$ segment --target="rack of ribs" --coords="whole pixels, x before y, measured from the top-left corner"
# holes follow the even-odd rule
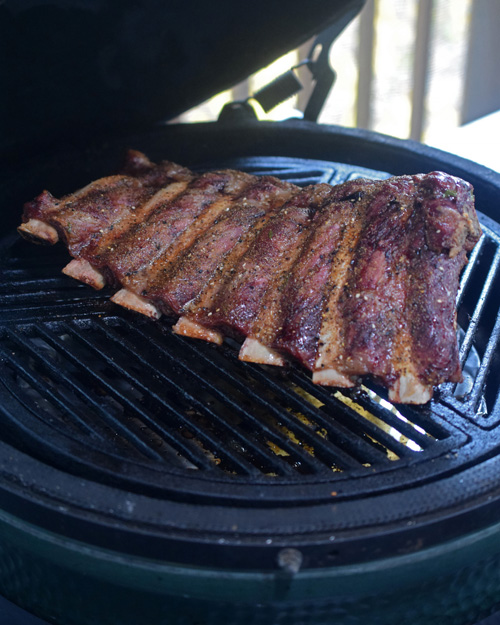
[[[239,358],[249,362],[281,366],[295,360],[310,371],[314,383],[347,388],[368,376],[387,387],[391,402],[423,404],[431,399],[434,387],[444,382],[458,382],[462,379],[456,335],[456,299],[460,275],[469,253],[481,236],[471,184],[441,172],[401,176],[379,181],[358,179],[334,186],[318,184],[301,188],[268,175],[259,177],[233,170],[209,171],[198,175],[170,161],[154,164],[142,153],[130,150],[121,173],[95,181],[73,194],[57,200],[47,191],[25,205],[20,234],[32,241],[51,244],[61,240],[74,258],[62,271],[98,289],[107,284],[116,289],[111,301],[156,319],[163,315],[175,318],[174,333],[220,344],[228,336],[242,341]]]

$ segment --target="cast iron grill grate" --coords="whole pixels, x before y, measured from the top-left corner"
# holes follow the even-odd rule
[[[499,378],[499,299],[500,227],[481,215],[484,235],[463,275],[458,301],[462,359],[467,374],[463,385],[443,385],[429,406],[391,406],[383,390],[370,383],[354,391],[341,392],[312,385],[307,373],[294,366],[289,370],[251,365],[237,360],[237,349],[230,341],[221,348],[176,336],[167,321],[153,322],[111,305],[108,292],[96,292],[60,274],[68,255],[62,247],[38,249],[12,234],[4,238],[0,290],[0,373],[2,384],[2,437],[8,442],[69,473],[89,475],[106,483],[122,483],[129,489],[150,492],[179,489],[179,497],[193,490],[208,497],[245,497],[245,485],[342,484],[343,492],[358,496],[376,488],[395,489],[409,482],[427,481],[457,465],[457,449],[469,463],[495,446],[488,433],[500,420]],[[320,181],[336,183],[355,176],[385,177],[382,173],[327,162],[282,158],[245,158],[205,165],[229,166],[260,174],[273,174],[301,185]],[[285,488],[272,494],[272,499],[289,497]],[[203,488],[189,480],[194,476],[205,481]],[[303,497],[316,496],[312,488]]]

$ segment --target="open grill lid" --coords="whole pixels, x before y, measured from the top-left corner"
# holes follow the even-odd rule
[[[224,90],[228,89],[326,29],[332,41],[361,9],[365,0],[310,0],[305,4],[300,0],[255,1],[250,4],[225,0],[204,3],[179,0],[148,0],[143,2],[100,0],[5,0],[0,6],[0,116],[0,155],[11,161],[15,153],[22,159],[41,146],[86,142],[89,136],[136,131],[172,118]]]
[[[348,622],[402,623],[401,614],[423,614],[427,624],[433,600],[440,618],[479,614],[468,605],[457,607],[454,571],[445,594],[430,576],[426,604],[411,589],[401,596],[406,604],[391,621],[385,612],[394,580],[382,574],[391,555],[428,579],[422,556],[456,539],[481,536],[459,553],[475,583],[472,603],[490,608],[498,599],[497,548],[480,537],[498,535],[500,457],[497,433],[500,426],[498,286],[500,232],[498,208],[499,176],[471,163],[415,144],[370,134],[298,122],[200,125],[164,128],[133,136],[127,134],[172,116],[229,87],[329,25],[340,30],[364,4],[361,0],[253,4],[219,3],[215,27],[212,4],[167,3],[176,20],[162,20],[165,2],[133,3],[8,0],[0,5],[0,35],[5,62],[0,64],[2,139],[0,155],[6,157],[0,176],[0,268],[0,526],[2,530],[2,593],[58,622],[67,622],[65,607],[78,605],[81,622],[96,622],[105,605],[115,611],[116,623],[137,623],[148,610],[199,610],[190,622],[271,622],[305,620],[331,623],[331,614],[339,614],[338,592],[347,598]],[[336,182],[361,173],[378,176],[442,169],[472,181],[485,234],[464,274],[458,303],[466,387],[443,386],[430,405],[393,408],[377,386],[340,394],[312,386],[306,373],[295,368],[285,373],[239,362],[231,344],[218,348],[173,336],[165,322],[154,323],[111,306],[105,293],[95,293],[59,274],[68,254],[59,247],[41,251],[19,240],[15,232],[21,204],[47,186],[58,196],[116,168],[126,147],[140,148],[154,159],[168,158],[196,168],[230,165],[258,173],[272,173],[300,184],[322,181]],[[352,576],[341,577],[350,565],[367,574],[367,594],[386,584],[375,615],[372,602],[356,604],[365,617],[352,620]],[[299,571],[305,590],[290,609],[253,603],[249,573],[270,572],[255,597],[287,599],[292,577]],[[194,571],[207,573],[201,588],[206,601],[198,605],[190,597]],[[211,615],[208,579],[216,567],[216,591],[226,597]],[[137,556],[137,582],[145,595],[121,590],[132,581],[126,568]],[[114,558],[109,584],[91,583]],[[108,133],[115,139],[89,147],[88,137]],[[199,50],[211,49],[208,68],[200,63]],[[476,561],[492,548],[488,566]],[[436,574],[449,575],[450,557]],[[171,576],[159,581],[169,563],[174,563]],[[46,554],[49,565],[45,570],[39,554]],[[245,601],[233,611],[229,601]],[[231,11],[245,12],[235,21]],[[189,585],[178,585],[183,574]]]
[[[383,391],[371,384],[360,390],[339,393],[312,385],[306,373],[294,367],[286,372],[239,362],[231,343],[221,348],[172,335],[167,322],[154,322],[114,308],[106,293],[95,292],[59,274],[68,254],[60,247],[40,250],[6,232],[2,247],[2,310],[0,325],[2,422],[1,489],[5,509],[71,536],[124,552],[200,565],[216,562],[219,567],[270,569],[278,567],[280,550],[291,547],[300,552],[305,569],[355,563],[419,550],[490,525],[497,518],[500,501],[497,478],[500,461],[497,431],[500,426],[498,293],[500,246],[500,227],[491,217],[498,211],[494,195],[500,188],[498,176],[483,168],[425,147],[384,137],[311,124],[290,122],[282,124],[249,124],[235,127],[218,124],[172,127],[96,148],[93,152],[61,155],[25,172],[23,189],[18,175],[5,180],[3,197],[18,205],[49,170],[68,191],[78,177],[88,181],[88,172],[76,171],[74,158],[106,174],[121,156],[123,145],[133,145],[157,159],[166,156],[198,168],[228,165],[256,173],[272,173],[301,185],[319,181],[337,182],[358,175],[382,177],[388,172],[442,169],[469,178],[475,184],[483,235],[464,274],[458,300],[465,385],[444,385],[427,407],[390,406]],[[192,145],[199,145],[196,159],[186,157]],[[257,156],[271,150],[289,157]],[[231,157],[237,140],[239,158]]]

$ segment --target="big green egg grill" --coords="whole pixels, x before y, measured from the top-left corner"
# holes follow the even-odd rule
[[[11,171],[2,188],[2,200],[10,210],[1,245],[0,382],[0,591],[4,596],[50,622],[59,624],[270,623],[432,623],[469,624],[494,610],[500,601],[500,407],[499,384],[500,229],[498,218],[499,176],[480,166],[424,146],[371,133],[299,121],[274,123],[244,122],[167,126],[95,146],[83,154],[69,151],[35,161],[21,171]],[[109,301],[110,291],[95,291],[60,274],[69,257],[63,245],[42,249],[20,239],[15,230],[18,217],[10,207],[46,186],[59,195],[113,169],[127,146],[145,151],[154,160],[169,157],[200,171],[214,167],[232,167],[257,174],[271,174],[300,185],[439,169],[468,179],[475,186],[476,206],[484,233],[462,275],[457,305],[464,383],[439,386],[431,403],[423,406],[392,405],[384,390],[369,380],[353,391],[313,386],[308,373],[295,365],[283,369],[240,362],[236,342],[217,346],[173,335],[170,320],[153,321],[121,309]]]

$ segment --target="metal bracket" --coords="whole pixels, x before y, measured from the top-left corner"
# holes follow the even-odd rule
[[[314,86],[303,114],[304,119],[311,121],[317,121],[337,76],[330,64],[330,48],[336,38],[353,18],[356,12],[348,11],[342,18],[332,24],[316,37],[310,49],[306,59],[275,79],[270,83],[244,100],[231,102],[224,106],[219,116],[219,120],[224,121],[240,116],[246,119],[257,117],[249,101],[255,99],[263,108],[267,112],[282,102],[297,94],[304,87],[294,71],[303,65],[307,66],[312,75]]]
[[[313,77],[315,84],[304,111],[304,119],[316,122],[324,105],[334,83],[336,78],[336,74],[330,64],[329,55],[331,46],[342,29],[335,23],[319,35],[315,40],[308,54],[308,60],[306,63]]]

